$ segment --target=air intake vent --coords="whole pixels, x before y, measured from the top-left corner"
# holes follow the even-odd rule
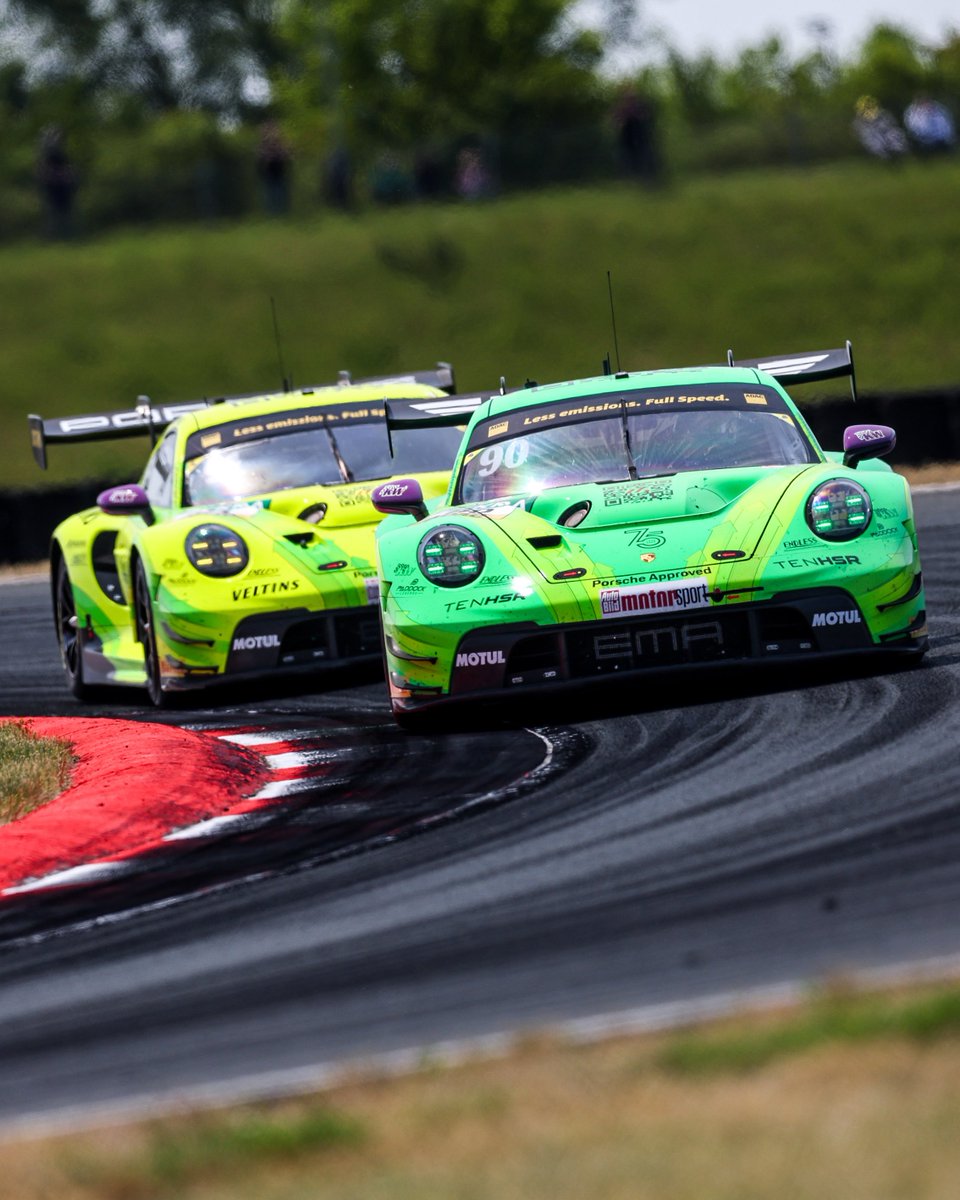
[[[578,527],[585,519],[589,513],[591,508],[591,501],[581,501],[568,508],[559,518],[557,523],[565,527],[572,528]]]
[[[560,535],[543,535],[527,538],[528,542],[534,549],[551,549],[559,547],[562,543],[563,539]]]

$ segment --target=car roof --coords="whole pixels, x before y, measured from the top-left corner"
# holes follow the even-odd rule
[[[764,384],[781,390],[775,380],[751,368],[710,365],[706,366],[619,373],[528,387],[490,397],[489,407],[479,419],[484,419],[531,406],[574,398],[604,395],[638,389],[718,384]]]
[[[297,388],[292,390],[238,397],[227,397],[220,401],[212,400],[209,407],[185,414],[179,418],[179,428],[190,433],[247,417],[258,417],[288,410],[382,401],[396,399],[447,398],[447,393],[435,386],[412,382],[376,382]]]

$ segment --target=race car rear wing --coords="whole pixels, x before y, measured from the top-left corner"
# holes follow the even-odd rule
[[[349,372],[341,371],[338,379],[341,384],[408,383],[413,382],[433,386],[445,391],[449,395],[455,393],[455,373],[450,363],[438,362],[434,368],[406,373],[385,375],[352,379]]]
[[[101,412],[55,418],[44,418],[35,414],[28,415],[32,452],[41,469],[47,469],[47,444],[62,444],[149,435],[152,440],[174,419],[185,413],[208,407],[209,401],[199,401],[154,407],[145,396],[135,409]]]
[[[473,412],[492,395],[500,393],[475,393],[471,395],[454,395],[446,399],[390,399],[385,402],[386,421],[389,434],[398,430],[452,427],[466,424]]]
[[[148,396],[139,396],[136,408],[73,415],[66,417],[45,418],[32,413],[28,418],[32,451],[39,468],[47,469],[47,445],[105,440],[148,435],[153,443],[167,425],[181,415],[233,400],[251,399],[272,394],[268,390],[250,393],[227,395],[168,405],[153,405]],[[352,380],[349,373],[342,371],[336,383],[344,387],[356,384],[416,382],[431,385],[452,394],[455,387],[454,371],[450,363],[438,362],[434,368],[406,373]],[[307,392],[337,385],[327,383],[296,390]]]
[[[843,348],[809,352],[759,359],[735,359],[732,349],[727,352],[727,365],[759,369],[769,374],[781,383],[810,383],[845,376],[850,378],[852,398],[857,401],[855,369],[851,342],[848,340]]]
[[[384,405],[390,453],[394,454],[393,433],[402,430],[454,427],[466,425],[472,413],[492,395],[501,394],[488,392],[462,396],[454,395],[447,399],[388,399]]]

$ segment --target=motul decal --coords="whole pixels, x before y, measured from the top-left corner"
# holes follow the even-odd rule
[[[862,618],[860,612],[855,610],[839,610],[814,613],[812,620],[812,627],[862,624]]]
[[[234,637],[232,644],[232,651],[245,651],[280,647],[280,641],[277,634],[268,634],[266,635],[246,636]]]
[[[455,662],[456,667],[494,665],[505,664],[506,660],[503,651],[498,649],[489,651],[465,652],[457,654]]]

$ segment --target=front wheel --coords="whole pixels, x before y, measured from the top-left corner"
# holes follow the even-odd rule
[[[161,684],[160,665],[156,642],[153,609],[145,570],[142,563],[138,559],[134,573],[134,609],[137,637],[143,646],[146,677],[146,688],[150,699],[155,707],[162,708],[169,706],[170,702],[169,694],[163,691]]]
[[[90,689],[84,680],[82,646],[82,631],[79,625],[73,589],[64,559],[58,556],[55,571],[54,597],[56,630],[64,673],[71,693],[79,700],[90,699]]]

